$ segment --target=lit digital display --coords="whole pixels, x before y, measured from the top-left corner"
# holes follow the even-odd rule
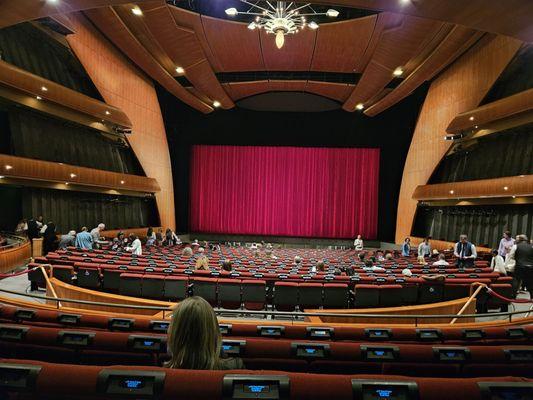
[[[268,392],[270,391],[270,387],[267,385],[260,385],[256,384],[256,385],[251,384],[249,385],[245,385],[244,388],[245,392],[254,393],[263,393]]]
[[[392,390],[388,389],[378,389],[377,388],[376,393],[380,399],[383,398],[390,398],[392,393],[393,393]]]
[[[373,351],[374,355],[378,356],[382,356],[385,355],[385,351],[383,350],[375,350]]]
[[[123,381],[123,385],[125,388],[132,389],[139,389],[143,387],[144,386],[144,382],[142,380],[136,379],[126,379]]]
[[[143,344],[146,346],[152,346],[154,345],[154,341],[145,341],[147,340],[143,341]]]
[[[315,354],[317,350],[313,348],[305,348],[305,352],[308,354]]]
[[[222,349],[225,351],[228,351],[232,349],[232,346],[230,345],[222,345]]]

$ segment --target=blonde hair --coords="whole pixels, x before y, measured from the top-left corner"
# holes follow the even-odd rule
[[[207,301],[195,295],[184,300],[178,304],[174,311],[172,321],[169,328],[168,341],[168,348],[172,358],[164,365],[169,368],[191,369],[202,370],[215,370],[219,368],[220,361],[221,339],[218,322],[215,314],[212,308]]]

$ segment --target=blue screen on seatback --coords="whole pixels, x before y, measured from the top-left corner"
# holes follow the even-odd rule
[[[123,386],[129,389],[138,389],[143,387],[144,386],[142,380],[134,379],[125,379],[123,383]]]
[[[222,349],[225,351],[231,350],[232,348],[232,346],[230,345],[222,345]]]
[[[145,346],[152,346],[154,343],[154,341],[150,341],[146,340],[143,342]]]
[[[392,390],[388,389],[377,389],[376,392],[378,398],[383,399],[390,398],[392,393]]]
[[[326,331],[322,330],[317,330],[319,331],[314,331],[314,334],[320,336],[324,336],[328,333]]]
[[[385,351],[383,350],[375,350],[374,353],[376,356],[383,356],[385,353]]]
[[[316,353],[316,349],[312,348],[305,348],[306,353],[311,354],[312,354]]]
[[[257,393],[269,392],[269,386],[265,385],[255,385],[251,384],[249,385],[245,385],[244,387],[246,392]]]
[[[384,333],[381,331],[374,331],[374,335],[376,336],[380,336]]]
[[[450,358],[452,358],[456,356],[456,352],[446,352],[446,356]]]

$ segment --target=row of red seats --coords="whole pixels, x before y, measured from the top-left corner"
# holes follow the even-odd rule
[[[38,398],[66,400],[95,398],[102,399],[131,398],[148,398],[166,400],[256,399],[261,398],[271,399],[326,400],[377,399],[432,400],[467,399],[471,400],[498,399],[526,400],[533,398],[533,385],[531,380],[522,378],[414,378],[395,376],[365,375],[319,375],[270,371],[202,371],[178,370],[150,367],[138,367],[116,366],[109,367],[54,364],[33,361],[4,359],[0,364],[0,389],[7,393],[17,395],[21,400]]]

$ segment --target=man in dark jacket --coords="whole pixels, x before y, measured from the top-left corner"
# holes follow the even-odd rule
[[[515,271],[515,276],[517,279],[522,281],[522,285],[525,286],[530,293],[530,297],[533,297],[533,247],[530,243],[526,235],[518,235],[515,253],[514,257],[516,262]]]

